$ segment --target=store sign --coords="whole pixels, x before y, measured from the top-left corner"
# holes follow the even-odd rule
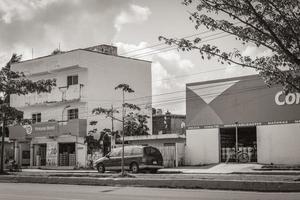
[[[23,125],[23,127],[25,130],[27,135],[31,135],[32,131],[32,126],[30,125]]]
[[[53,131],[57,128],[56,127],[55,125],[50,125],[52,126],[48,125],[46,126],[40,126],[34,127],[34,130],[37,131],[41,132],[46,131]]]
[[[280,106],[286,105],[299,104],[300,102],[300,93],[290,93],[286,95],[281,91],[279,91],[275,96],[275,103]]]

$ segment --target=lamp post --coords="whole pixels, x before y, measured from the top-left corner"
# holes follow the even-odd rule
[[[238,122],[235,122],[235,139],[236,137],[235,144],[236,142],[235,147],[235,154],[236,162],[238,162],[238,156],[237,158],[238,152]]]

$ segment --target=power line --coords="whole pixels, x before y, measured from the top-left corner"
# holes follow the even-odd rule
[[[158,43],[156,44],[142,48],[138,49],[125,52],[119,55],[123,56],[127,54],[129,54],[133,52],[141,51],[146,49],[150,49],[154,47],[165,45],[167,44],[163,43]],[[194,34],[187,36],[181,38],[188,38],[196,36],[205,34],[211,32],[209,29],[208,31],[201,32],[201,33]],[[222,33],[224,33],[223,31]]]
[[[142,48],[138,49],[125,52],[119,55],[123,56],[127,54],[129,54],[133,52],[141,51],[146,49],[150,49],[154,47],[165,45],[167,44],[164,43],[159,43],[152,45]],[[207,34],[205,33],[213,32],[210,30],[206,30],[208,31],[203,31],[203,32],[190,35],[182,37],[181,38],[183,39],[192,37]],[[233,23],[233,25],[241,24],[241,22],[235,22],[237,23]],[[222,31],[222,33],[226,33],[224,32]]]
[[[141,58],[146,56],[150,56],[156,54],[164,52],[166,52],[178,49],[178,47],[168,46],[170,47],[165,47],[158,50],[152,53],[146,54],[142,54],[138,56],[132,56],[136,58]],[[226,37],[231,36],[231,34],[228,34],[226,35],[214,38],[200,42],[201,43],[202,43],[215,40],[218,39]]]
[[[245,88],[231,91],[230,93],[224,93],[216,92],[200,94],[202,98],[206,98],[220,95],[221,94],[223,96],[233,95],[243,93],[245,93],[257,90],[268,89],[270,89],[263,85],[262,86],[258,86]],[[169,105],[173,103],[180,103],[185,101],[198,100],[198,97],[192,97],[188,98],[184,97],[177,97],[175,98],[169,99],[153,102],[152,101],[152,105],[157,105],[155,106],[161,105],[159,106],[168,104]],[[85,111],[80,113],[82,115],[86,114],[86,118],[93,118],[97,116],[99,115],[97,115],[89,114],[89,111]],[[139,103],[138,106],[147,105],[147,103]],[[117,106],[116,109],[120,109],[122,108],[121,106]],[[56,116],[54,115],[50,115],[46,114],[46,116]],[[198,88],[198,89],[202,89],[203,88]],[[197,90],[197,88],[195,89]],[[59,117],[61,117],[60,115]],[[104,118],[103,120],[105,120]]]

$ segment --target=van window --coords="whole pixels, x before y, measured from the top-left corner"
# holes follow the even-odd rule
[[[125,147],[124,150],[124,156],[130,156],[132,151],[132,149],[135,149],[130,147]]]
[[[143,154],[142,148],[132,148],[132,155],[139,155]]]
[[[159,155],[160,153],[158,150],[152,147],[146,147],[145,150],[145,154],[150,155]]]

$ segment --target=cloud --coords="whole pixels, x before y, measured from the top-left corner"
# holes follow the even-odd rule
[[[0,50],[1,54],[0,63],[0,68],[5,64],[13,53],[23,54],[23,60],[31,59],[31,50],[34,49],[34,57],[44,56],[50,54],[54,49],[58,48],[59,43],[63,51],[91,46],[99,44],[111,44],[112,38],[117,32],[114,26],[114,20],[117,14],[120,13],[123,7],[128,5],[128,1],[110,0],[21,0],[0,0]]]
[[[41,0],[25,0],[21,1],[17,0],[4,0],[0,1],[0,6],[1,20],[5,23],[10,23],[14,20],[21,20],[23,21],[32,19],[37,11],[40,9],[44,9],[45,8],[49,5],[53,3],[55,3],[59,0],[49,0],[45,1]]]
[[[188,59],[184,58],[176,51],[170,51],[166,52],[162,52],[158,54],[154,54],[140,58],[143,59],[152,60],[152,81],[153,107],[158,108],[164,108],[165,111],[168,110],[174,113],[185,113],[185,106],[184,102],[185,96],[185,84],[189,81],[190,77],[185,75],[191,74],[192,70],[195,68],[193,63]],[[143,54],[144,55],[148,52],[155,52],[155,48],[145,48],[149,45],[145,42],[141,42],[138,44],[130,44],[119,42],[115,44],[118,46],[120,52],[124,52],[124,56],[132,57]]]
[[[120,13],[115,19],[114,24],[115,28],[119,31],[122,29],[123,25],[133,23],[139,23],[143,22],[147,20],[151,14],[151,12],[149,8],[148,7],[144,7],[137,5],[131,4],[129,8],[129,10],[125,11],[124,10],[120,12]]]

